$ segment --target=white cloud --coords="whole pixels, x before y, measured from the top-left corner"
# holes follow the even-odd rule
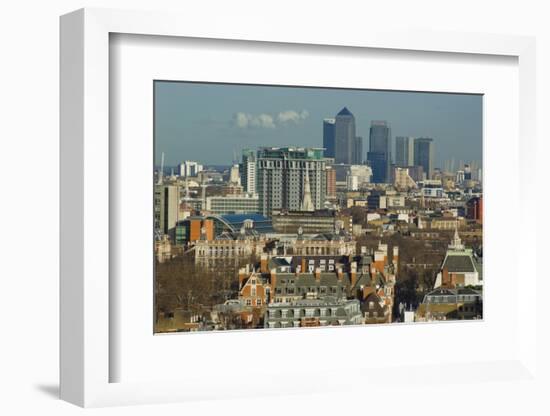
[[[280,112],[277,117],[277,119],[281,124],[285,124],[291,122],[297,124],[301,121],[304,120],[309,117],[309,113],[307,110],[303,110],[299,112],[292,110],[285,110],[287,111]]]
[[[234,115],[234,122],[236,127],[241,128],[257,127],[262,128],[274,128],[276,127],[272,116],[268,114],[263,113],[258,115],[254,115],[241,112],[239,112]]]
[[[299,111],[287,110],[278,113],[276,117],[269,114],[263,113],[255,115],[249,113],[239,112],[234,115],[233,122],[236,127],[244,129],[249,128],[268,128],[272,129],[277,127],[277,125],[285,125],[290,123],[297,124],[309,117],[309,112],[306,110]]]

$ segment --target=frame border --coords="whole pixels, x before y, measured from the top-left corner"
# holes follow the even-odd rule
[[[322,28],[314,26],[305,31],[287,26],[283,32],[277,24],[263,21],[259,24],[236,28],[222,16],[208,25],[192,16],[165,12],[129,11],[91,8],[78,10],[60,17],[60,334],[60,398],[82,407],[182,401],[199,398],[184,393],[186,383],[109,383],[109,353],[109,73],[109,34],[113,33],[285,43],[435,52],[440,53],[462,53],[511,56],[519,60],[519,139],[523,144],[518,150],[521,169],[519,197],[522,201],[519,224],[521,242],[536,241],[536,231],[530,219],[529,208],[535,201],[536,185],[529,180],[527,167],[536,159],[536,45],[534,37],[485,34],[422,31],[382,31],[351,27],[330,36]],[[535,378],[537,362],[537,322],[531,311],[536,310],[533,298],[518,296],[519,352],[521,360],[511,362]],[[536,290],[537,273],[533,250],[529,259],[522,253],[518,262],[523,265],[522,284]]]

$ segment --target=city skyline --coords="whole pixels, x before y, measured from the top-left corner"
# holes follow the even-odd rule
[[[155,86],[155,165],[160,165],[161,152],[165,153],[165,166],[174,166],[185,160],[197,160],[209,165],[230,165],[235,152],[239,158],[243,148],[255,149],[266,146],[282,146],[323,147],[324,137],[324,120],[334,118],[344,108],[348,107],[355,117],[356,136],[363,138],[361,159],[366,160],[369,147],[371,122],[385,120],[391,127],[390,152],[394,160],[396,136],[432,137],[436,144],[434,166],[443,168],[448,160],[469,162],[474,161],[482,168],[482,95],[408,92],[246,85],[156,81]]]

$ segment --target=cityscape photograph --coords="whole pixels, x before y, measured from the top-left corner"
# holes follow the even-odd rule
[[[483,217],[482,94],[470,94],[168,81],[154,81],[154,333],[164,333],[454,321],[483,319]]]

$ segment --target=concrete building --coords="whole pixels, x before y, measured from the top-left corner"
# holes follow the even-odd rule
[[[155,229],[159,230],[163,233],[169,235],[173,238],[173,234],[177,221],[178,223],[179,205],[179,186],[175,185],[155,185],[154,214]]]
[[[258,149],[257,158],[257,191],[259,195],[260,213],[270,216],[276,210],[300,211],[306,206],[308,212],[312,208],[316,210],[324,207],[326,192],[326,172],[327,162],[323,155],[323,149],[315,148],[300,148],[288,147],[284,148],[272,147]]]
[[[418,188],[416,183],[409,174],[408,168],[395,167],[393,176],[394,180],[394,186],[399,190],[406,190]]]
[[[347,191],[356,191],[362,189],[371,182],[372,174],[372,170],[370,166],[364,165],[350,165],[348,173],[346,179]]]
[[[216,196],[206,197],[206,203],[205,210],[212,214],[220,215],[233,214],[238,214],[259,213],[260,211],[258,195],[247,194],[242,195]]]
[[[331,166],[327,166],[325,171],[326,173],[326,200],[329,200],[334,201],[336,198],[336,170]]]
[[[297,235],[300,229],[305,234],[329,233],[334,232],[337,222],[340,219],[336,211],[323,209],[311,212],[297,211],[274,211],[272,217],[273,227],[276,232],[286,234],[291,233]]]
[[[187,178],[188,177],[195,177],[197,176],[199,172],[203,171],[203,165],[195,161],[183,161],[179,166],[179,176]]]
[[[238,164],[235,164],[230,168],[229,183],[233,185],[237,185],[240,186],[241,184],[240,172]]]
[[[251,195],[255,195],[257,192],[256,182],[257,164],[257,160],[256,155],[254,151],[249,149],[244,149],[242,155],[242,161],[240,166],[241,178],[241,184],[245,192]]]

